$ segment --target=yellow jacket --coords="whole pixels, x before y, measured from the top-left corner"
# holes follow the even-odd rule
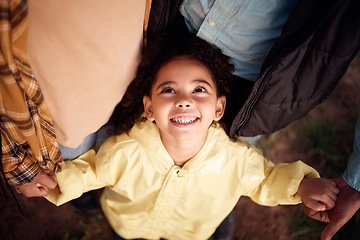
[[[316,171],[300,161],[289,164],[279,164],[275,166],[269,161],[255,148],[243,142],[230,140],[222,128],[215,126],[210,127],[206,141],[199,153],[190,160],[181,168],[175,165],[162,144],[157,126],[148,121],[139,125],[135,125],[129,133],[111,137],[103,144],[97,154],[94,149],[89,151],[75,160],[66,162],[65,170],[57,175],[60,189],[53,190],[47,198],[52,202],[59,205],[78,197],[85,191],[106,187],[101,200],[103,210],[114,230],[123,238],[170,239],[208,239],[222,221],[232,210],[242,195],[247,196],[259,204],[271,206],[279,204],[297,204],[302,201],[296,193],[300,182],[304,177],[311,178],[319,177]]]

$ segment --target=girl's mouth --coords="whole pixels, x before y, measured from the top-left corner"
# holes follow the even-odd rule
[[[182,116],[180,117],[176,117],[169,119],[173,122],[179,124],[190,124],[198,120],[200,118],[193,116]]]

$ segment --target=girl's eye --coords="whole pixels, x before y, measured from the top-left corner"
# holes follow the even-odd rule
[[[206,89],[203,87],[199,87],[195,88],[194,92],[206,92]]]
[[[160,92],[165,93],[175,93],[175,91],[171,88],[165,88]]]

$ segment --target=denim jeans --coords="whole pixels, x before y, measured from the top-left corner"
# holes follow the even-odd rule
[[[355,131],[353,148],[353,152],[349,161],[347,168],[342,176],[346,183],[355,189],[359,191],[360,191],[360,114],[359,112],[355,129]]]
[[[88,151],[91,148],[95,145],[99,146],[110,136],[107,132],[107,130],[111,129],[111,125],[105,125],[102,127],[96,132],[89,134],[79,146],[75,148],[65,147],[67,146],[60,145],[60,150],[62,154],[64,160],[70,160],[74,159]]]

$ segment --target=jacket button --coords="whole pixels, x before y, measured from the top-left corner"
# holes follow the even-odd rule
[[[217,24],[213,21],[210,21],[209,24],[210,27],[213,27]]]

